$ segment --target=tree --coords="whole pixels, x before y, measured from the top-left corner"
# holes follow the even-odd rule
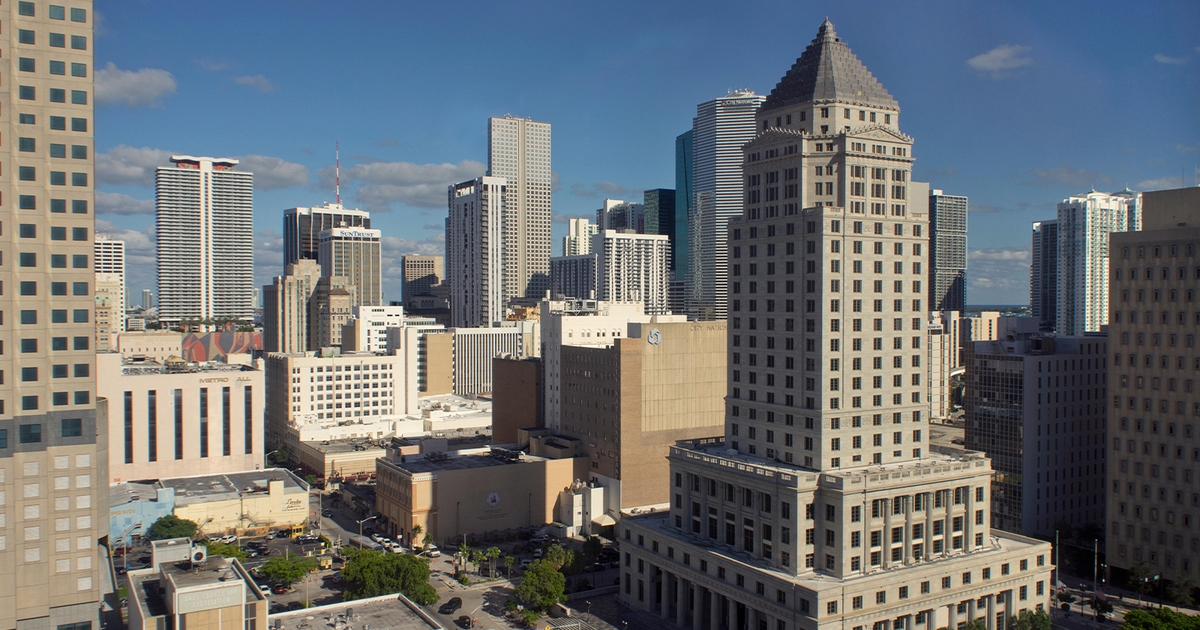
[[[553,567],[556,571],[561,570],[566,566],[570,565],[573,560],[574,552],[566,549],[560,545],[551,545],[545,549],[543,559]]]
[[[1070,613],[1070,604],[1075,601],[1075,597],[1071,593],[1064,591],[1060,591],[1057,597],[1059,602],[1065,605],[1064,606],[1063,610],[1067,612],[1068,616]]]
[[[471,547],[464,541],[461,542],[455,555],[458,562],[461,562],[461,571],[467,572],[471,557]]]
[[[281,584],[290,585],[299,581],[315,567],[317,562],[313,559],[302,556],[273,557],[258,569],[260,574]]]
[[[565,578],[548,559],[537,559],[530,563],[522,578],[521,583],[514,591],[514,595],[528,607],[535,610],[543,611],[564,600],[565,586]]]
[[[1195,583],[1189,578],[1183,578],[1169,581],[1165,588],[1166,596],[1176,604],[1183,607],[1192,607],[1195,601],[1191,593],[1195,587]]]
[[[506,577],[511,578],[511,571],[516,562],[515,557],[511,556],[505,556],[502,562],[506,569]]]
[[[240,562],[245,562],[247,557],[245,552],[239,546],[215,541],[207,541],[203,543],[206,546],[208,555],[217,556],[222,556],[226,558],[236,558]]]
[[[423,551],[431,545],[434,544],[434,540],[432,534],[427,532],[425,533],[423,538],[421,547]]]
[[[484,562],[487,558],[485,552],[481,550],[471,550],[471,560],[476,566],[478,575],[482,575]]]
[[[1200,618],[1176,612],[1168,608],[1160,608],[1151,611],[1141,610],[1132,610],[1124,614],[1124,623],[1120,626],[1122,630],[1200,630]]]
[[[411,529],[410,538],[409,542],[412,547],[416,548],[421,540],[421,537],[424,531],[423,527],[419,524],[414,524]],[[424,551],[424,545],[421,545],[420,551]]]
[[[1128,581],[1130,587],[1140,595],[1147,596],[1151,593],[1156,585],[1157,580],[1151,579],[1158,575],[1144,562],[1135,563],[1129,570]]]
[[[1032,612],[1028,610],[1024,610],[1019,613],[1019,615],[1012,617],[1007,627],[1013,630],[1051,630],[1051,622],[1050,618],[1045,611],[1039,610]]]
[[[306,483],[312,486],[316,484],[318,477],[314,474],[306,474],[305,479]]]
[[[429,563],[427,559],[407,554],[393,554],[370,550],[351,549],[346,553],[347,558],[342,570],[342,577],[346,585],[343,597],[347,601],[400,592],[419,605],[430,605],[438,602],[438,595],[429,582]]]
[[[985,620],[981,618],[977,618],[968,623],[963,626],[963,630],[987,630],[987,625]]]
[[[603,544],[598,536],[593,535],[587,538],[582,547],[582,557],[585,565],[591,567],[592,573],[592,582],[595,582],[595,564],[603,550]]]
[[[283,465],[290,461],[290,453],[286,446],[281,446],[277,449],[268,455],[269,463],[273,466]]]
[[[485,550],[484,554],[490,563],[490,577],[495,577],[495,571],[496,569],[495,562],[502,554],[502,550],[496,546],[491,546]]]
[[[185,519],[179,518],[172,514],[167,514],[155,521],[151,526],[149,530],[149,537],[153,539],[190,538],[196,535],[198,527],[195,522]]]

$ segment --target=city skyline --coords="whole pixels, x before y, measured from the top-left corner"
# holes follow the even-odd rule
[[[777,80],[761,61],[789,56],[806,38],[804,25],[821,20],[824,10],[800,11],[769,27],[768,45],[744,52],[710,44],[712,38],[750,24],[750,14],[726,16],[703,4],[673,22],[666,8],[640,7],[638,23],[621,20],[626,10],[569,21],[562,8],[499,17],[529,36],[503,55],[539,60],[523,66],[517,76],[487,79],[486,98],[461,105],[438,98],[398,98],[414,86],[433,92],[493,49],[503,28],[451,51],[428,54],[439,10],[426,7],[405,14],[399,55],[417,60],[396,72],[363,74],[374,62],[352,71],[315,50],[279,56],[280,40],[320,29],[322,37],[361,30],[338,60],[375,58],[377,28],[398,22],[387,7],[325,13],[293,11],[296,33],[270,32],[244,38],[239,26],[215,23],[221,14],[187,13],[171,7],[108,7],[97,51],[98,82],[115,87],[99,93],[98,178],[100,219],[130,244],[132,292],[154,285],[150,263],[149,175],[170,151],[241,156],[244,170],[255,173],[256,287],[281,269],[280,219],[284,209],[334,201],[333,144],[341,139],[343,203],[376,213],[384,238],[385,298],[399,299],[399,255],[441,252],[443,186],[484,174],[486,159],[485,118],[509,113],[555,124],[554,238],[565,235],[568,216],[588,216],[604,196],[638,200],[643,189],[673,186],[673,139],[688,128],[696,105],[742,86],[766,94]],[[1065,198],[1092,188],[1109,192],[1167,178],[1159,187],[1178,186],[1182,166],[1190,186],[1200,129],[1185,104],[1197,100],[1198,15],[1183,3],[1077,11],[1077,6],[1042,8],[1035,5],[880,7],[868,17],[847,10],[829,17],[889,74],[896,98],[906,104],[906,128],[925,140],[914,167],[914,179],[972,199],[969,294],[1017,304],[1027,301],[1028,227]],[[1156,94],[1155,124],[1138,129],[1138,142],[1113,140],[1113,121],[1123,116],[1125,99],[1101,94]],[[1154,31],[1154,37],[1122,37],[1100,51],[1078,51],[1060,31],[1068,22],[1072,29],[1104,29],[1121,22],[1131,34]],[[218,126],[182,124],[219,103],[235,103],[241,115]],[[939,39],[890,46],[888,31],[903,25],[942,32]],[[648,86],[671,76],[671,97],[647,99]],[[311,90],[311,76],[336,76],[340,90]],[[1062,86],[1093,85],[1084,98],[1060,99]],[[602,107],[590,95],[596,89],[609,95]],[[290,133],[324,119],[315,132]],[[361,94],[358,84],[376,86],[380,93]],[[570,29],[547,29],[550,22],[573,24]],[[259,8],[250,7],[246,22],[254,24]]]

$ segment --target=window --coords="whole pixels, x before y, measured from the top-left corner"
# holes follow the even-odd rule
[[[33,30],[20,29],[18,32],[18,37],[19,43],[24,44],[35,44],[35,35]]]
[[[36,209],[36,196],[32,195],[19,195],[18,202],[19,208],[23,210],[32,210]]]
[[[88,147],[85,145],[72,145],[71,158],[74,159],[87,159],[88,155]]]
[[[19,294],[23,296],[37,296],[37,281],[21,281],[19,285]]]
[[[19,443],[23,444],[32,443],[41,443],[41,432],[42,426],[39,424],[24,424],[19,426]]]
[[[71,48],[78,50],[87,50],[87,40],[86,36],[72,35],[71,38]]]
[[[36,124],[36,116],[33,114],[23,114],[19,114],[19,124],[27,125],[31,125]]]
[[[66,103],[66,93],[65,89],[57,88],[49,88],[49,100],[53,103]]]
[[[72,241],[88,241],[88,228],[84,227],[72,227]]]
[[[49,183],[53,186],[66,186],[66,173],[62,171],[51,171],[49,177]],[[65,146],[64,151],[62,157],[65,157]]]
[[[71,90],[71,103],[79,105],[86,105],[88,101],[87,92],[82,90]]]
[[[76,77],[87,77],[87,65],[84,63],[80,63],[72,62],[71,65],[71,76]]]
[[[76,254],[77,255],[72,255],[72,268],[81,269],[88,269],[88,256]]]
[[[50,116],[49,125],[51,130],[66,130],[66,118],[62,116]]]
[[[38,350],[38,340],[34,338],[32,339],[21,339],[20,345],[22,353],[36,353]]]
[[[88,204],[87,200],[78,199],[76,200],[72,200],[72,213],[79,214],[87,214],[88,210]]]
[[[65,255],[61,254],[52,254],[50,258],[50,264],[51,268],[67,268],[67,260]]]
[[[82,420],[77,418],[73,419],[61,419],[61,427],[62,437],[82,437]]]
[[[22,57],[18,59],[18,70],[22,72],[35,72],[35,60],[32,58],[26,58]]]
[[[86,118],[71,118],[71,130],[77,132],[88,132],[88,122]]]
[[[19,255],[19,266],[26,268],[35,268],[37,265],[37,257],[36,253],[30,252],[21,252]]]
[[[22,152],[36,152],[36,138],[20,137],[18,140],[18,150]]]
[[[58,33],[49,33],[48,36],[49,45],[52,47],[65,48],[66,42],[64,34]]]
[[[50,157],[55,158],[66,158],[66,145],[59,143],[50,143]]]
[[[87,13],[86,9],[82,8],[72,8],[70,11],[70,18],[72,22],[86,23],[87,19]]]
[[[66,66],[65,62],[50,60],[49,63],[49,73],[52,75],[66,75]]]
[[[35,6],[34,2],[26,1],[20,1],[18,4],[18,15],[31,17],[35,16]]]
[[[21,370],[21,382],[37,382],[39,375],[37,367],[23,367]]]
[[[31,166],[20,166],[18,169],[18,179],[21,181],[36,181],[36,168]]]
[[[50,19],[59,20],[65,19],[64,7],[60,5],[49,5],[49,15]]]
[[[73,172],[71,175],[71,185],[77,187],[86,187],[88,184],[88,174],[85,172]],[[74,228],[78,230],[82,228]]]

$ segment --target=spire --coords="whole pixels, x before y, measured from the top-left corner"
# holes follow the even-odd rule
[[[836,102],[850,103],[885,109],[898,110],[899,106],[895,100],[837,35],[832,23],[827,17],[818,30],[817,35],[792,67],[772,91],[760,109],[762,111],[809,102]]]
[[[335,202],[340,206],[340,151],[339,142],[335,140]]]

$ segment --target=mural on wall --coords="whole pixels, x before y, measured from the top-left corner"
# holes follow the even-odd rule
[[[256,357],[262,353],[262,333],[257,332],[227,332],[189,333],[184,336],[182,343],[183,360],[190,362],[205,362],[224,357],[229,354],[250,354]]]

